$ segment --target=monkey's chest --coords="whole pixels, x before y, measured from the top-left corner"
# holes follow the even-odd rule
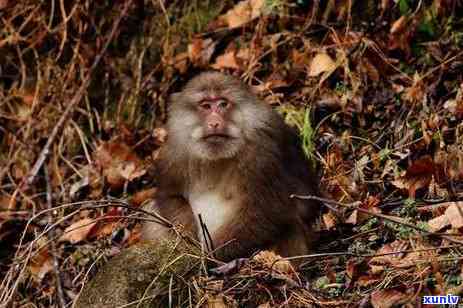
[[[207,230],[213,239],[221,227],[227,224],[234,216],[236,209],[231,199],[227,200],[219,193],[212,191],[208,191],[204,192],[192,192],[189,197],[189,202],[196,220],[199,230],[199,235],[201,239],[203,236],[200,221],[207,227]]]

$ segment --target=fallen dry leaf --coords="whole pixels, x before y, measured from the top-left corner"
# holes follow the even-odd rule
[[[15,208],[16,200],[15,198],[12,198],[12,196],[8,194],[3,194],[1,195],[0,196],[0,211],[8,210],[13,209]]]
[[[407,23],[407,17],[406,15],[402,15],[401,17],[392,24],[390,31],[391,34],[396,34],[399,32],[403,31]]]
[[[405,89],[403,96],[404,100],[413,103],[417,103],[422,101],[425,96],[426,92],[425,84],[417,72],[414,74],[412,86],[409,87]]]
[[[428,226],[430,231],[432,232],[436,232],[450,225],[450,223],[446,215],[445,214],[440,216],[439,216],[432,219],[428,221]]]
[[[102,216],[99,216],[96,224],[90,230],[87,236],[87,238],[93,239],[94,238],[100,239],[112,234],[120,225],[120,216],[124,215],[122,208],[112,207],[107,213]]]
[[[383,245],[376,253],[378,256],[374,257],[369,261],[369,265],[393,265],[399,263],[402,258],[404,257],[404,253],[399,252],[408,249],[408,242],[397,240],[391,243]],[[399,253],[393,253],[397,251]]]
[[[419,250],[423,250],[424,251],[419,251],[407,253],[405,257],[401,260],[396,263],[395,266],[397,268],[401,268],[416,267],[418,263],[424,260],[436,260],[438,253],[434,250],[425,250],[433,247],[428,245],[423,244],[419,244],[415,246],[415,249]],[[421,273],[424,275],[425,271]]]
[[[369,214],[356,210],[354,210],[349,216],[346,220],[345,223],[355,225],[359,224],[363,222],[371,217]],[[377,213],[381,213],[381,209],[377,207],[372,207],[374,208],[369,209],[370,212]]]
[[[111,186],[115,188],[119,188],[123,186],[126,181],[131,181],[141,176],[146,173],[142,162],[130,148],[128,145],[120,142],[111,141],[103,143],[97,149],[94,154],[96,163],[101,167],[103,174]]]
[[[64,234],[60,237],[59,241],[61,242],[66,241],[74,244],[79,242],[85,240],[96,223],[94,219],[90,218],[84,218],[72,224],[64,230]]]
[[[236,57],[244,62],[249,62],[252,56],[250,48],[243,48],[239,49],[236,55]]]
[[[246,258],[238,258],[229,262],[214,268],[210,269],[210,273],[217,276],[231,275],[237,273],[245,264],[248,259]]]
[[[386,266],[378,265],[370,265],[370,272],[375,275],[381,274],[386,268]]]
[[[451,226],[456,229],[463,227],[463,202],[447,202],[442,204],[443,207],[448,206],[443,214],[432,219],[428,221],[428,224],[430,231],[435,232],[439,231],[448,226]]]
[[[224,299],[224,296],[220,294],[218,295],[213,295],[209,294],[205,297],[207,297],[207,307],[210,308],[226,308],[230,306],[228,305],[227,305]]]
[[[408,297],[406,294],[396,290],[377,290],[379,291],[374,291],[371,295],[371,303],[374,308],[387,308],[404,303],[405,303]]]
[[[220,16],[219,19],[225,23],[230,29],[239,27],[244,25],[254,19],[262,15],[264,6],[265,4],[265,0],[244,0],[237,4],[225,14]]]
[[[117,230],[120,225],[120,223],[118,222],[108,222],[106,223],[101,224],[103,225],[98,226],[96,231],[95,232],[91,231],[92,235],[88,237],[94,238],[95,237],[98,239],[104,238],[112,234],[113,234],[114,231]]]
[[[29,270],[32,275],[36,281],[40,282],[45,276],[48,273],[53,269],[53,262],[52,258],[48,252],[46,253],[39,253],[37,257],[33,258],[29,266]]]
[[[16,114],[18,121],[27,121],[31,115],[31,113],[32,109],[30,105],[24,104],[17,104],[16,107]]]
[[[288,82],[284,81],[286,80],[270,79],[272,80],[268,80],[260,85],[254,86],[254,90],[258,93],[266,91],[271,91],[280,88],[289,86]]]
[[[448,207],[445,213],[452,227],[457,229],[463,227],[463,202],[454,202],[453,204]]]
[[[127,240],[126,241],[126,245],[129,246],[130,246],[136,243],[140,242],[141,238],[141,224],[137,224],[131,231]]]
[[[358,275],[358,271],[359,261],[356,259],[352,258],[348,260],[346,264],[346,275],[351,279],[355,279]]]
[[[406,171],[405,175],[398,178],[392,182],[393,185],[401,189],[408,190],[409,196],[414,199],[416,190],[427,187],[430,183],[432,179],[435,169],[435,165],[432,158],[428,155],[426,155],[417,160],[413,161]]]
[[[323,221],[327,230],[329,230],[333,229],[336,225],[336,217],[330,212],[323,214],[322,219],[323,217]]]
[[[308,75],[311,77],[315,77],[321,74],[322,73],[329,72],[333,72],[337,67],[336,63],[335,63],[329,55],[325,53],[318,53],[313,59],[310,65]]]
[[[199,66],[204,66],[209,63],[217,43],[210,38],[206,39],[195,38],[188,46],[188,55],[190,60],[194,65]]]
[[[309,59],[306,53],[298,51],[297,49],[292,49],[291,52],[291,63],[294,68],[302,70],[306,68],[307,67],[309,67],[310,63]]]
[[[137,170],[137,165],[133,162],[129,162],[127,163],[118,165],[116,170],[118,171],[119,175],[120,175],[126,180],[130,181],[134,179],[143,175],[146,171],[144,170]]]
[[[358,210],[354,210],[345,221],[346,225],[347,224],[357,225],[358,221],[358,214],[359,214]]]
[[[253,260],[269,268],[271,268],[280,272],[285,273],[293,273],[294,271],[289,261],[287,260],[282,260],[282,257],[278,255],[271,251],[262,251],[255,256],[254,255]]]
[[[48,273],[53,269],[53,259],[47,247],[41,249],[33,256],[28,266],[28,269],[34,279],[39,283],[45,276]],[[39,240],[36,246],[40,247],[46,245],[46,240]]]
[[[381,281],[382,279],[383,278],[379,278],[373,275],[361,275],[356,281],[359,286],[364,287],[368,287],[373,285]]]
[[[237,59],[234,51],[229,51],[222,55],[218,56],[215,63],[211,65],[211,67],[218,70],[224,68],[239,69],[240,67],[237,61]]]
[[[461,146],[455,145],[450,145],[447,150],[448,154],[444,165],[446,166],[445,171],[448,176],[452,179],[456,181],[463,180],[463,151],[461,150]]]
[[[407,58],[411,55],[411,51],[410,42],[415,32],[416,28],[417,18],[410,18],[406,15],[402,15],[401,17],[392,24],[389,35],[388,46],[390,50],[400,49],[405,53]]]
[[[188,67],[188,52],[183,52],[176,55],[172,62],[173,66],[182,74],[183,74],[187,71]]]

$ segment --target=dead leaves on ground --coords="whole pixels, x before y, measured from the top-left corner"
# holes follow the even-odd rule
[[[128,145],[118,142],[109,142],[107,143],[102,143],[97,149],[94,154],[96,163],[102,170],[103,174],[110,185],[115,188],[121,188],[124,184],[133,180],[145,174],[146,170],[141,160]]]
[[[374,291],[371,295],[371,303],[374,308],[386,308],[398,306],[405,303],[409,301],[410,297],[410,294],[407,294],[403,291],[396,290],[392,289],[386,290],[380,290]]]
[[[325,53],[318,53],[312,60],[312,61],[309,68],[308,75],[308,76],[313,77],[315,77],[323,73],[325,73],[327,78],[337,67],[335,61],[333,61],[331,57]]]
[[[434,174],[435,168],[433,160],[430,156],[425,156],[413,162],[407,169],[404,175],[393,181],[392,184],[398,188],[407,190],[410,198],[415,198],[415,194],[417,190],[423,188],[428,187],[431,181]]]
[[[86,239],[91,230],[96,223],[94,219],[88,218],[83,219],[79,220],[72,224],[64,230],[64,234],[60,237],[59,241],[67,241],[73,244],[80,242]]]
[[[460,230],[463,226],[463,202],[446,202],[435,205],[436,208],[445,209],[445,211],[443,214],[433,218],[428,223],[431,232],[435,232],[439,231],[447,227],[450,227],[455,230]]]
[[[42,238],[41,240],[37,241],[36,247],[40,249],[33,257],[29,262],[28,269],[34,279],[39,283],[44,278],[46,274],[52,271],[54,267],[52,255],[49,248],[46,244],[46,240]]]
[[[265,0],[245,0],[239,2],[236,6],[223,15],[219,16],[219,20],[229,28],[231,29],[235,28],[240,27],[257,18],[262,15],[263,11],[265,7]]]

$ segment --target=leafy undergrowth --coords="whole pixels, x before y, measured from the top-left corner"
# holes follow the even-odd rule
[[[156,173],[150,168],[166,135],[161,126],[166,117],[166,98],[196,73],[209,69],[222,70],[240,76],[265,100],[285,116],[288,122],[300,129],[305,153],[321,170],[323,195],[327,204],[320,223],[321,238],[314,255],[305,257],[297,272],[287,268],[276,272],[267,263],[254,261],[221,279],[210,279],[204,274],[195,278],[189,293],[192,302],[265,307],[322,305],[335,306],[389,307],[395,305],[419,306],[422,295],[462,294],[463,160],[463,24],[461,0],[320,1],[248,0],[237,3],[230,1],[22,1],[0,0],[0,278],[0,307],[63,307],[73,301],[83,284],[110,257],[139,240],[138,208],[156,194]]]

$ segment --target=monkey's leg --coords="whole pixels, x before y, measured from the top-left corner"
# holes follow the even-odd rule
[[[311,252],[312,245],[316,238],[310,226],[306,226],[298,224],[292,227],[288,234],[275,244],[272,250],[276,253],[284,257],[288,257],[305,255]],[[294,264],[298,264],[300,262],[293,262]]]

